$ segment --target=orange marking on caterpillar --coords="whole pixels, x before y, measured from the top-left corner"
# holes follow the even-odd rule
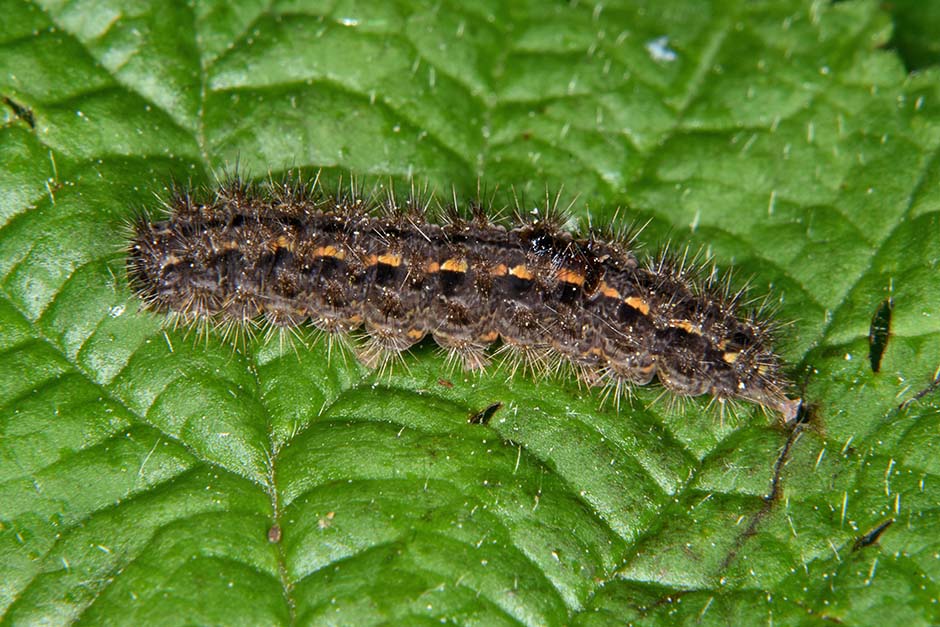
[[[313,257],[327,257],[334,258],[338,260],[344,260],[346,256],[346,252],[332,245],[328,245],[315,248],[313,252]]]
[[[620,292],[614,288],[609,286],[605,281],[601,281],[599,286],[599,290],[604,297],[612,298],[620,300],[621,296]]]
[[[441,269],[445,271],[464,273],[468,271],[468,265],[466,261],[462,259],[448,259],[441,265]]]
[[[531,271],[523,264],[520,264],[515,266],[509,270],[509,274],[513,276],[522,280],[532,280],[535,278]]]
[[[702,336],[703,333],[701,328],[687,320],[678,320],[674,319],[669,321],[669,326],[675,328],[680,328],[691,334]]]
[[[643,299],[635,296],[627,297],[623,302],[634,309],[638,310],[644,316],[649,314],[650,308],[649,304]]]
[[[585,283],[585,276],[572,270],[566,269],[561,269],[557,275],[558,280],[565,283],[581,286]]]
[[[377,262],[381,264],[396,267],[400,266],[402,263],[402,258],[400,255],[392,253],[386,253],[377,257]]]

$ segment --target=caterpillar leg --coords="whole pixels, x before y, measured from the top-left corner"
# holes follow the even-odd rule
[[[482,371],[492,362],[487,352],[488,344],[471,339],[460,337],[455,337],[438,331],[433,334],[434,340],[445,353],[448,365],[452,367],[460,366],[463,371],[470,372]]]
[[[423,331],[403,332],[398,329],[367,325],[367,335],[365,339],[356,351],[357,358],[368,368],[377,369],[384,373],[393,362],[398,361],[404,363],[402,353],[410,348],[422,339],[425,333]]]

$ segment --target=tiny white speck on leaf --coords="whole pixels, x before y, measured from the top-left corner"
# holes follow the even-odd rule
[[[646,43],[645,46],[652,59],[658,62],[674,62],[678,57],[677,53],[673,50],[669,48],[669,36],[661,36]]]

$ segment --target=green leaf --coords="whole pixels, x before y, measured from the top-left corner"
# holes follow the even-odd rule
[[[918,70],[940,63],[940,42],[935,35],[940,27],[940,7],[937,3],[918,0],[896,0],[889,5],[895,25],[895,30],[892,42],[909,69]]]
[[[159,2],[2,0],[0,16],[0,615],[12,624],[528,624],[935,624],[940,622],[940,400],[934,392],[940,356],[940,74],[934,69],[910,77],[888,43],[892,22],[876,2],[681,0],[667,3],[422,2]],[[638,390],[617,412],[571,381],[543,382],[497,370],[478,378],[450,372],[431,346],[422,346],[389,374],[371,373],[319,345],[289,349],[260,337],[235,350],[231,340],[161,328],[162,317],[141,311],[124,278],[126,220],[176,180],[202,184],[236,163],[258,177],[292,168],[402,183],[410,177],[443,193],[473,194],[478,181],[531,198],[563,188],[578,214],[604,219],[625,205],[631,218],[651,222],[643,236],[651,250],[666,240],[706,249],[779,303],[781,319],[794,321],[779,347],[811,408],[811,422],[792,432],[751,406],[725,421],[701,399],[671,407],[655,386]],[[873,315],[888,298],[894,308],[879,373],[872,372],[868,340]],[[502,405],[485,424],[469,424],[468,417],[499,401]]]

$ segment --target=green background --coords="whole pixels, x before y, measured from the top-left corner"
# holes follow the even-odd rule
[[[362,624],[923,625],[940,623],[940,399],[927,391],[940,365],[940,91],[936,3],[713,0],[660,2],[269,1],[166,3],[155,0],[0,1],[0,617],[11,624]],[[323,343],[295,351],[258,339],[237,351],[216,335],[198,343],[139,308],[124,279],[126,221],[138,208],[156,206],[171,180],[205,183],[236,163],[258,177],[292,168],[400,182],[413,178],[445,194],[473,194],[478,182],[532,198],[561,189],[577,215],[652,220],[642,238],[650,252],[667,240],[705,250],[779,305],[781,319],[794,321],[778,346],[814,412],[810,425],[792,433],[752,406],[724,422],[703,398],[673,407],[655,386],[638,390],[618,413],[570,381],[546,383],[496,370],[480,378],[450,372],[430,345],[384,378],[328,354]],[[888,297],[895,307],[880,373],[871,372],[868,336],[872,315]],[[487,424],[468,424],[468,416],[496,402],[504,403]]]

